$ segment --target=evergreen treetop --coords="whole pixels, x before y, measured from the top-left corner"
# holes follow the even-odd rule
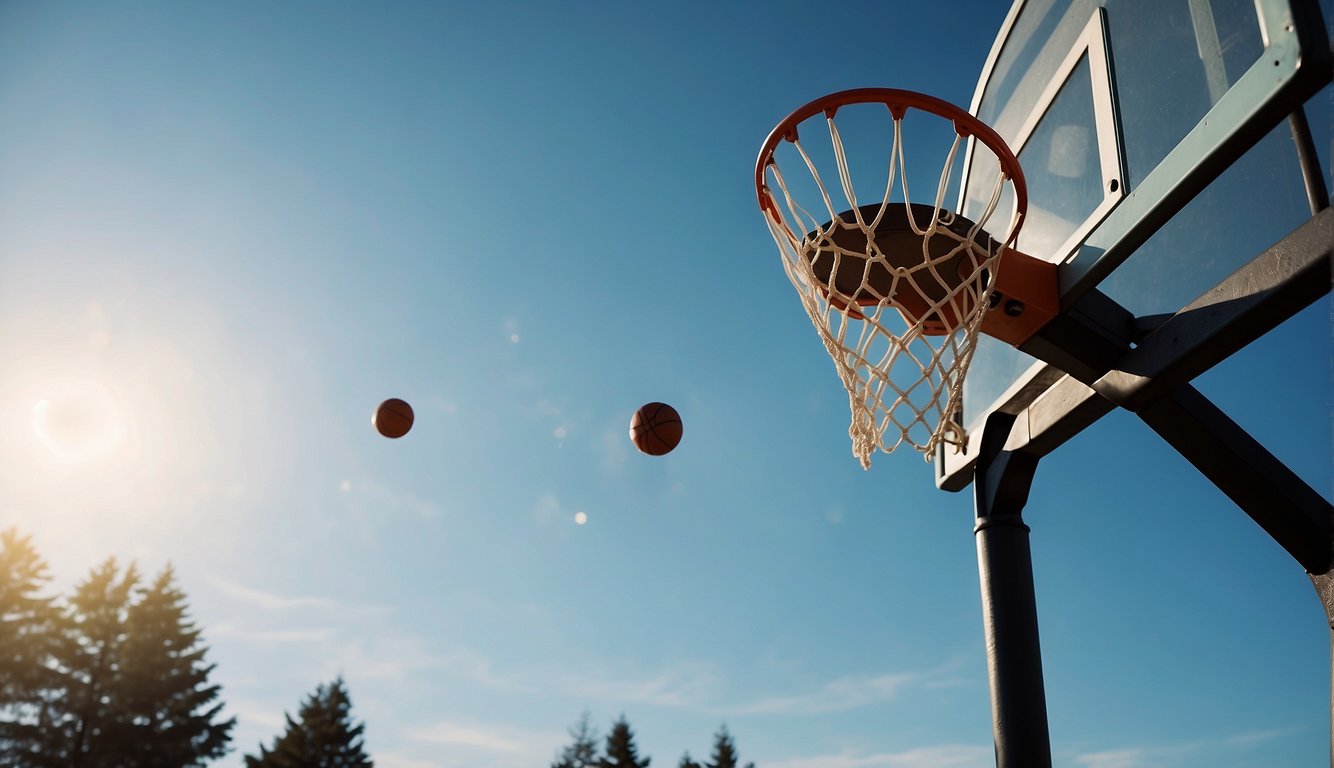
[[[220,686],[207,682],[216,665],[205,663],[206,648],[200,641],[201,632],[188,617],[185,594],[176,587],[174,570],[168,564],[150,586],[139,590],[138,599],[127,609],[126,636],[120,655],[121,681],[117,705],[120,712],[120,735],[127,740],[127,749],[138,743],[143,751],[141,768],[167,768],[202,765],[203,761],[224,755],[236,719],[214,722],[221,715]]]
[[[735,745],[725,724],[723,724],[715,735],[715,742],[710,762],[706,763],[702,768],[737,768],[739,759]],[[754,763],[748,763],[745,768],[754,768]]]
[[[364,724],[354,724],[351,715],[351,700],[341,675],[328,685],[320,685],[301,705],[298,721],[288,714],[286,732],[276,739],[271,750],[261,746],[259,757],[245,756],[246,768],[372,768],[373,763],[364,751]]]
[[[0,684],[0,765],[42,768],[195,768],[225,754],[235,720],[217,722],[222,708],[219,686],[207,682],[214,667],[204,661],[206,653],[199,629],[188,619],[185,595],[175,585],[174,571],[168,566],[149,586],[141,586],[138,568],[132,563],[123,569],[111,558],[96,566],[61,604],[37,593],[46,580],[46,568],[28,539],[8,530],[0,535]]]
[[[596,768],[600,762],[598,747],[598,738],[590,724],[590,715],[586,710],[577,724],[568,730],[573,742],[562,750],[556,761],[552,764],[552,768]]]
[[[53,598],[42,593],[50,580],[47,563],[40,557],[28,536],[21,536],[12,528],[0,533],[0,648],[5,649],[0,655],[0,765],[30,765],[36,767],[57,764],[50,754],[48,735],[54,730],[53,722],[62,676],[50,662],[61,639],[61,616]]]
[[[639,757],[633,734],[623,714],[614,724],[606,740],[605,753],[598,764],[599,768],[648,768],[651,759],[646,756],[641,761]]]

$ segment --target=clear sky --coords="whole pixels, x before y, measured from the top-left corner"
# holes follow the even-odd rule
[[[720,722],[759,768],[973,768],[993,764],[970,493],[940,493],[917,454],[882,455],[864,472],[848,449],[846,395],[786,280],[754,199],[752,168],[762,138],[793,107],[832,90],[869,85],[920,89],[966,106],[1008,3],[550,3],[492,0],[466,3],[8,3],[0,6],[0,525],[30,533],[65,589],[106,556],[177,569],[237,726],[228,767],[273,738],[303,696],[341,672],[381,768],[547,766],[584,709],[602,733],[623,713],[656,767],[706,755]],[[1302,568],[1135,417],[1116,412],[1042,462],[1029,507],[1055,763],[1080,768],[1319,765],[1329,756],[1329,640],[1320,606]],[[1198,381],[1199,386],[1327,496],[1331,492],[1330,305],[1323,301]],[[686,422],[682,446],[664,458],[636,454],[625,433],[635,407],[653,400],[674,403]],[[417,407],[416,428],[397,442],[377,437],[367,420],[374,405],[394,395]],[[40,401],[65,404],[66,422],[35,430]]]

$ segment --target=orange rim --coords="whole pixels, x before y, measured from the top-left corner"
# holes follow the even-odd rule
[[[850,104],[881,103],[889,109],[895,120],[901,120],[909,109],[918,109],[950,120],[957,134],[963,138],[974,137],[994,153],[1000,162],[1002,172],[1014,187],[1017,219],[1006,243],[1012,245],[1016,240],[1026,214],[1027,204],[1026,185],[1019,162],[1004,140],[988,125],[959,107],[933,96],[907,90],[884,88],[862,88],[836,92],[810,102],[793,111],[776,126],[763,143],[756,163],[755,178],[758,203],[762,212],[781,224],[780,216],[765,179],[766,168],[775,162],[774,153],[781,141],[796,142],[799,124],[820,113],[832,118],[839,108]]]

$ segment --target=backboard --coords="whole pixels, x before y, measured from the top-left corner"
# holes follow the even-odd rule
[[[1317,0],[1015,0],[980,76],[970,111],[996,130],[1017,154],[1028,183],[1028,217],[1016,247],[1058,266],[1062,309],[1068,312],[1093,291],[1102,292],[1150,328],[1154,317],[1174,314],[1313,217],[1298,152],[1292,113],[1310,108],[1318,145],[1329,148],[1330,42]],[[970,439],[961,452],[945,446],[936,454],[936,484],[950,491],[968,485],[982,424],[992,412],[1019,413],[1063,380],[1063,372],[1003,343],[981,338],[964,385],[962,420]],[[995,180],[965,160],[958,209],[966,217],[980,206]]]

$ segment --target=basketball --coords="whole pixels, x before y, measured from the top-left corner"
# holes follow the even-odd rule
[[[683,423],[678,413],[672,406],[656,401],[643,406],[636,411],[630,423],[629,434],[636,447],[645,454],[656,456],[664,455],[674,449],[679,443],[683,434]]]
[[[407,402],[396,398],[390,398],[381,403],[377,408],[372,417],[372,424],[381,435],[388,438],[399,438],[408,433],[414,422],[414,415],[413,410]]]

